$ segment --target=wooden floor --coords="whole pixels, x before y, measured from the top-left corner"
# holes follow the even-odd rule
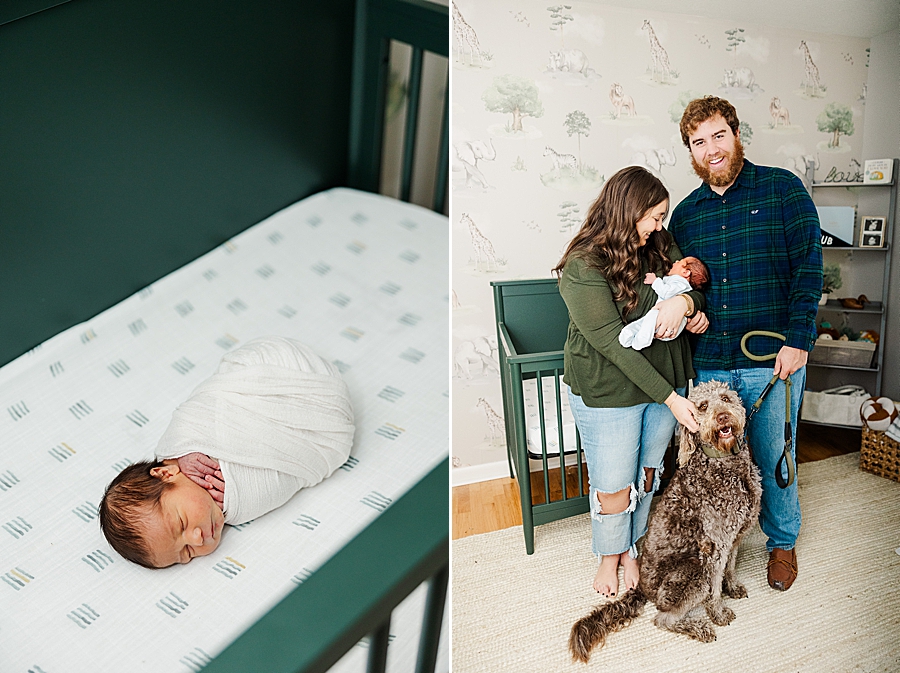
[[[453,539],[499,530],[522,524],[521,511],[517,482],[509,477],[452,488]],[[801,423],[797,432],[797,459],[799,463],[808,462],[859,451],[861,436],[859,429],[827,427]],[[532,473],[533,502],[544,501],[544,486],[542,473]],[[578,493],[578,466],[569,466],[566,471],[567,494]],[[551,470],[550,489],[551,499],[560,498],[561,482],[558,470]],[[586,471],[582,480],[583,492],[587,492]]]

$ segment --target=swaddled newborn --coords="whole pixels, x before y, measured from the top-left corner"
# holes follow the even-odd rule
[[[176,410],[156,449],[157,461],[137,463],[126,468],[107,488],[100,506],[100,525],[111,546],[126,558],[147,567],[163,567],[211,553],[219,545],[223,524],[242,524],[282,505],[301,488],[314,485],[332,474],[348,458],[354,433],[353,416],[348,391],[336,368],[297,341],[280,337],[265,337],[251,341],[224,356],[214,376],[198,386]]]

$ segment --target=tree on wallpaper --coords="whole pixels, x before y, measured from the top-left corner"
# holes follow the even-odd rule
[[[734,56],[734,63],[736,66],[736,56],[739,46],[746,41],[742,34],[745,30],[742,28],[736,28],[725,31],[727,44],[726,51],[730,51]]]
[[[818,131],[832,133],[833,137],[828,143],[828,147],[833,149],[840,147],[840,135],[851,135],[855,132],[852,111],[848,106],[833,102],[828,104],[816,119]]]
[[[674,102],[670,105],[668,109],[670,121],[679,126],[683,115],[684,111],[689,103],[693,100],[704,97],[703,94],[693,90],[689,90],[681,92]]]
[[[574,17],[564,12],[572,9],[571,5],[555,5],[547,8],[551,15],[551,21],[550,30],[559,31],[561,40],[562,47],[565,48],[564,37],[564,26],[569,22],[574,21]]]
[[[755,75],[749,67],[737,67],[737,53],[741,45],[746,42],[743,28],[733,28],[725,31],[726,39],[726,51],[733,55],[733,68],[725,68],[720,89],[728,98],[754,98],[757,91],[761,89],[755,80]]]
[[[560,204],[560,212],[557,214],[561,222],[560,232],[571,235],[575,227],[581,224],[582,220],[580,214],[580,210],[576,202],[566,201]]]
[[[483,93],[482,98],[488,111],[512,114],[512,125],[507,127],[507,133],[524,132],[523,121],[525,117],[539,118],[543,116],[544,111],[535,81],[527,78],[509,74],[494,78],[492,86]]]
[[[575,110],[567,115],[564,123],[569,137],[576,134],[578,137],[578,165],[581,166],[581,149],[580,140],[582,135],[588,138],[591,127],[591,123],[589,118],[583,111]]]

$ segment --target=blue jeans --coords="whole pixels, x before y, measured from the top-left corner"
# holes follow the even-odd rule
[[[588,467],[590,487],[590,506],[592,525],[592,550],[598,557],[619,554],[627,550],[633,558],[637,557],[636,542],[646,533],[652,495],[658,490],[666,448],[673,435],[676,423],[674,416],[664,404],[648,403],[622,408],[590,408],[567,386],[571,409],[579,432]],[[612,494],[630,487],[629,505],[623,513],[602,514],[598,493]],[[651,491],[646,492],[646,476],[644,468],[655,470]]]
[[[790,550],[795,546],[801,524],[801,516],[796,477],[793,484],[785,489],[780,488],[775,481],[775,469],[784,447],[785,399],[786,386],[783,381],[778,380],[749,424],[747,435],[754,461],[760,470],[762,478],[762,503],[759,521],[762,529],[768,538],[767,549],[770,553],[774,548]],[[698,370],[696,383],[715,380],[729,384],[738,394],[748,412],[772,377],[774,369],[766,367],[734,370]],[[796,436],[799,410],[805,385],[806,371],[805,367],[792,374],[791,403],[792,457],[796,465]],[[786,480],[787,472],[783,466],[782,473]]]

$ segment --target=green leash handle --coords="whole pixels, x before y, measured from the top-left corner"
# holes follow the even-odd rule
[[[784,435],[785,442],[783,452],[776,465],[775,472],[776,483],[783,489],[788,487],[794,482],[795,474],[795,468],[791,453],[792,443],[792,436],[790,419],[791,415],[790,403],[792,382],[789,375],[785,380],[786,392],[786,409]],[[784,336],[775,332],[760,330],[755,330],[746,333],[741,340],[741,349],[744,355],[754,361],[765,361],[777,358],[777,353],[761,356],[750,353],[745,343],[753,336],[767,336],[786,341]],[[749,411],[747,418],[748,422],[759,409],[763,401],[778,379],[778,374],[773,376]],[[788,475],[786,480],[782,475],[783,465],[786,465]]]

